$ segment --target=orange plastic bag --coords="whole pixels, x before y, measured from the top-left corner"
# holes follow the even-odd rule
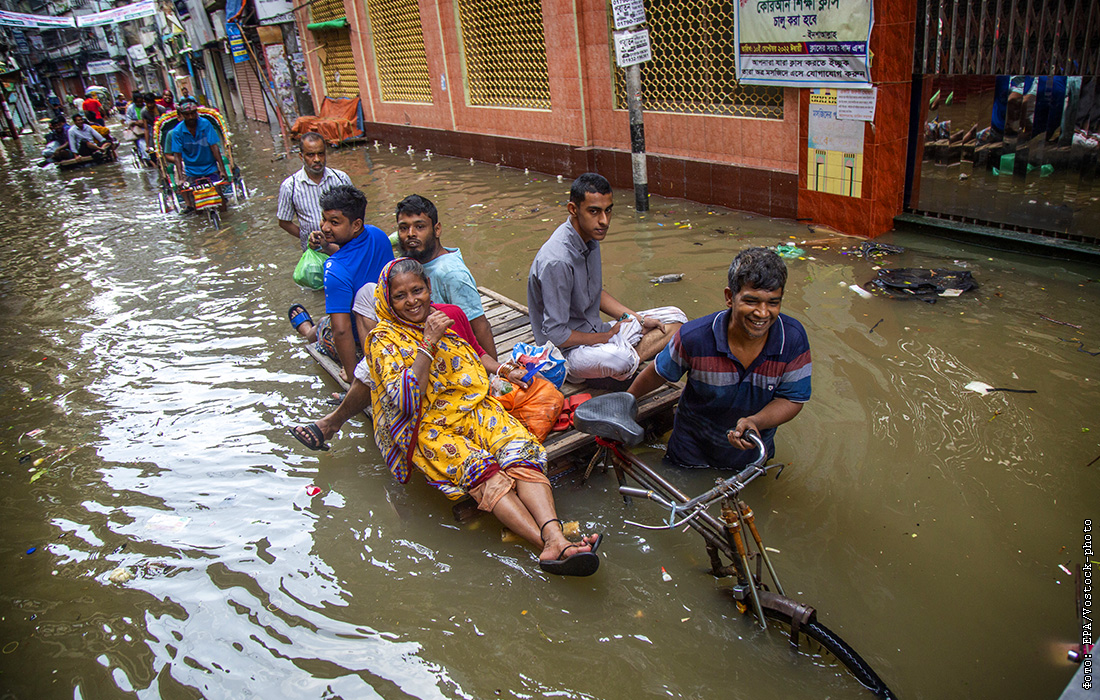
[[[516,418],[541,442],[546,438],[561,412],[564,402],[564,396],[551,382],[540,376],[535,376],[529,384],[529,388],[525,390],[513,385],[512,391],[495,397],[511,415]]]

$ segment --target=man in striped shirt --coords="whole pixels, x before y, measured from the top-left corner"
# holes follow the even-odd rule
[[[650,366],[644,368],[628,390],[638,398],[666,382],[675,382],[687,374],[665,460],[680,467],[742,468],[757,456],[753,444],[742,437],[747,430],[758,431],[768,448],[769,457],[774,456],[774,436],[778,426],[793,419],[810,398],[812,362],[807,336],[801,322],[779,312],[787,276],[785,263],[774,251],[764,248],[750,248],[741,252],[730,265],[725,296],[727,309],[684,324]]]
[[[307,132],[301,136],[300,153],[303,164],[302,169],[284,180],[280,186],[277,213],[280,227],[299,240],[302,250],[306,249],[310,232],[320,230],[323,214],[320,204],[320,197],[335,185],[352,185],[350,178],[341,170],[326,167],[326,144],[322,136],[315,132]],[[292,219],[297,218],[296,224]]]

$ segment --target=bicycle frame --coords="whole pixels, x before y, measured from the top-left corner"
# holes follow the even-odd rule
[[[629,504],[631,497],[644,497],[669,509],[668,523],[662,526],[650,526],[630,521],[626,523],[649,529],[671,529],[686,525],[696,530],[705,540],[714,576],[723,577],[733,575],[739,580],[733,595],[740,602],[750,596],[761,627],[766,629],[763,597],[757,587],[763,587],[759,569],[754,576],[749,563],[750,554],[745,531],[749,531],[756,546],[755,555],[764,563],[779,596],[786,596],[755,524],[753,512],[738,496],[743,488],[770,469],[782,469],[783,465],[763,466],[767,451],[758,436],[751,433],[750,437],[760,450],[760,458],[727,480],[722,480],[713,488],[697,497],[690,498],[636,457],[622,443],[595,437],[600,449],[590,463],[588,472],[603,457],[609,456],[625,501]],[[717,519],[706,510],[719,500],[722,504],[722,520]],[[642,486],[644,490],[628,487],[625,480],[627,476]],[[724,566],[717,552],[722,550],[733,566]],[[814,613],[811,608],[800,616],[808,618]],[[775,606],[774,596],[768,596],[768,602]],[[680,513],[687,513],[682,519],[676,520]]]
[[[729,478],[719,479],[714,487],[692,499],[630,452],[627,445],[637,444],[642,438],[640,426],[633,422],[636,406],[632,397],[624,403],[623,396],[611,395],[600,404],[581,404],[575,415],[577,429],[594,437],[598,447],[583,477],[587,479],[597,462],[613,467],[623,498],[629,505],[632,497],[643,497],[661,505],[669,511],[664,525],[654,526],[625,521],[647,529],[664,530],[690,526],[703,537],[715,577],[736,576],[737,582],[733,589],[733,596],[741,613],[747,612],[749,599],[761,628],[767,630],[767,617],[771,617],[782,627],[789,625],[789,642],[794,649],[800,649],[800,635],[827,651],[863,685],[881,698],[895,697],[870,666],[843,640],[819,621],[814,607],[787,598],[755,524],[753,511],[740,498],[741,491],[751,482],[773,469],[782,470],[783,465],[765,465],[767,450],[759,435],[752,431],[741,438],[755,444],[759,454],[753,462]],[[774,590],[763,582],[762,565],[766,565]],[[707,511],[713,504],[720,504],[720,518]],[[627,477],[643,488],[627,486]],[[756,550],[750,553],[750,535]],[[722,554],[729,560],[730,565],[723,565]],[[757,566],[754,572],[750,563],[753,557]],[[591,409],[583,416],[585,405]]]

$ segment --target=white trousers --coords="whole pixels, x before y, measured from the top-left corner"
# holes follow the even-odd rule
[[[572,382],[608,377],[620,380],[628,379],[636,372],[640,359],[635,349],[644,334],[641,326],[636,319],[632,318],[621,324],[619,330],[607,343],[570,348],[565,353],[566,359],[567,379]],[[639,312],[640,316],[656,318],[663,323],[685,323],[689,320],[678,307],[666,306]]]

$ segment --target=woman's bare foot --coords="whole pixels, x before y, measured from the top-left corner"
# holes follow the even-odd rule
[[[540,561],[558,560],[562,558],[563,552],[566,556],[593,551],[593,545],[598,541],[599,535],[584,535],[580,542],[571,542],[564,536],[560,521],[552,520],[544,525],[541,533],[544,543],[543,549],[539,555]]]

